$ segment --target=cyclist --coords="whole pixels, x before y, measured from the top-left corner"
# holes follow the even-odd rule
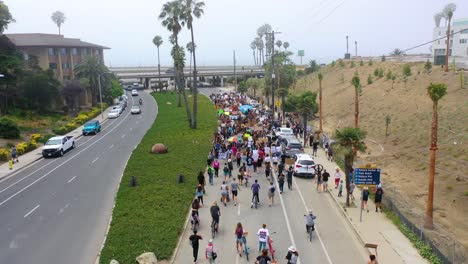
[[[252,197],[252,203],[251,208],[253,208],[254,200],[255,198],[257,202],[258,205],[259,201],[259,195],[260,185],[258,184],[258,180],[255,180],[254,184],[252,184],[251,188],[253,196]]]
[[[210,207],[210,211],[212,219],[212,223],[213,221],[215,224],[215,228],[216,232],[218,232],[219,226],[219,221],[220,215],[221,215],[219,206],[218,206],[216,201],[214,201],[212,206]]]
[[[196,197],[192,203],[192,216],[197,215],[198,215],[198,209],[200,208],[200,204],[198,199]]]
[[[307,234],[309,231],[309,227],[313,232],[315,229],[314,224],[314,219],[316,219],[316,217],[313,213],[311,209],[306,216],[305,214],[306,220],[306,230]]]
[[[142,105],[143,101],[140,97],[139,102],[139,104]]]

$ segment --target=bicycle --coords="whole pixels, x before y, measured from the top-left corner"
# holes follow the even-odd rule
[[[242,237],[242,241],[243,251],[246,257],[246,260],[249,261],[249,247],[247,245],[247,241],[246,237],[248,234],[248,232],[244,232],[243,236]]]
[[[246,175],[244,178],[245,182],[245,187],[248,187],[248,180],[250,176]]]
[[[192,231],[198,231],[199,229],[200,224],[200,220],[198,216],[196,215],[194,217],[193,216],[191,221],[192,227]]]
[[[253,203],[252,208],[255,207],[255,209],[258,209],[259,200],[259,196],[258,196],[259,194],[258,193],[255,195],[253,195]]]
[[[273,241],[269,236],[268,239],[268,246],[270,253],[272,257],[273,262],[275,259],[274,254],[275,256],[275,251],[273,245]],[[274,233],[271,233],[271,235],[274,234],[276,234],[276,232],[272,232]]]
[[[212,238],[214,239],[216,235],[217,231],[218,224],[213,220],[212,219],[211,228]]]
[[[307,226],[307,231],[310,243],[311,241],[312,243],[312,234],[315,229],[313,226]]]

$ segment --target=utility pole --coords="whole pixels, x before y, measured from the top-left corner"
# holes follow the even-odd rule
[[[104,120],[103,113],[102,95],[101,88],[101,74],[98,74],[98,84],[99,92],[100,100],[101,116],[102,121]]]
[[[234,68],[235,84],[235,90],[237,93],[237,76],[236,67],[236,63],[235,50],[233,50],[233,58]]]
[[[282,32],[278,32],[272,31],[271,33],[267,33],[265,34],[270,34],[272,35],[271,40],[272,53],[271,56],[271,74],[272,72],[271,79],[271,88],[272,104],[273,122],[275,119],[275,102],[274,98],[275,91],[274,86],[275,88],[274,80],[275,82],[275,68],[274,64],[275,46],[275,34],[279,34]]]
[[[348,42],[349,36],[346,36],[346,52],[344,58],[345,59],[350,59],[349,48]]]
[[[357,58],[357,41],[355,41],[355,55]]]

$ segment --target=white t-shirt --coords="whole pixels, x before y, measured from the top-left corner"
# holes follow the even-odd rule
[[[257,235],[260,243],[261,242],[267,242],[267,238],[269,237],[269,233],[268,229],[260,228],[257,233]]]
[[[269,154],[270,150],[270,148],[269,147],[265,147],[264,150],[265,154]]]
[[[273,163],[277,163],[278,161],[278,157],[274,156],[273,155],[272,161],[273,159]]]
[[[269,161],[270,163],[270,156],[267,156],[264,158],[264,162],[268,163]]]
[[[339,172],[335,172],[335,173],[334,175],[335,179],[340,179],[341,177],[341,173]]]
[[[259,150],[253,150],[253,152],[252,156],[254,160],[254,161],[258,161],[259,156],[258,151]]]

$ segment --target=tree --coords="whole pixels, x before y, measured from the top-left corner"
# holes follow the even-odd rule
[[[193,42],[189,42],[188,44],[187,42],[186,49],[189,51],[190,55],[190,65],[189,63],[190,72],[192,72],[192,54],[195,47],[195,44]],[[191,89],[192,87],[192,91],[193,93],[193,89],[194,85],[192,80]],[[192,79],[193,81],[193,77],[192,75]]]
[[[283,120],[285,120],[285,110],[284,106],[285,102],[285,98],[287,97],[289,93],[289,89],[283,87],[277,90],[278,95],[281,99],[281,105]]]
[[[97,105],[97,101],[99,93],[99,82],[98,84],[99,79],[104,80],[101,84],[102,87],[105,87],[108,82],[108,76],[107,74],[109,71],[105,65],[95,56],[88,56],[75,68],[78,78],[84,78],[88,79],[89,83],[89,87],[92,97],[92,104],[93,106]]]
[[[59,11],[56,11],[52,14],[51,18],[54,23],[58,26],[59,34],[60,36],[61,34],[61,25],[65,22],[66,18],[63,12]]]
[[[282,46],[282,44],[283,44],[281,40],[277,40],[276,43],[275,43],[278,48],[278,50],[280,50]]]
[[[283,47],[286,51],[288,49],[290,45],[288,41],[287,43],[286,40],[283,44]]]
[[[411,76],[412,75],[411,70],[411,66],[410,68],[409,64],[405,64],[403,67],[403,75],[407,77]]]
[[[431,72],[430,71],[432,68],[432,63],[428,60],[430,59],[428,59],[425,64],[424,67],[427,72]]]
[[[243,94],[244,94],[248,91],[248,87],[246,83],[246,81],[243,81],[239,82],[237,89],[237,91]]]
[[[451,4],[447,4],[444,8],[443,13],[447,22],[447,29],[446,36],[447,34],[446,47],[445,69],[444,67],[445,72],[449,72],[449,56],[451,55],[450,48],[450,42],[451,28],[450,30],[451,25],[451,21],[454,13],[456,9],[456,5],[453,3],[449,3]]]
[[[305,70],[306,74],[314,73],[314,72],[318,71],[320,67],[315,60],[311,60],[310,62],[309,60],[309,65]]]
[[[264,88],[265,84],[264,80],[263,79],[255,78],[249,78],[248,80],[247,78],[246,84],[248,88],[253,90],[253,96],[256,97],[256,94],[257,90],[261,90]]]
[[[273,47],[271,47],[270,34],[267,34],[272,32],[272,26],[268,24],[264,24],[257,29],[257,34],[259,41],[260,39],[258,49],[259,47],[261,62],[260,60],[260,64],[264,65],[265,59],[264,47],[266,47],[268,53],[271,54],[271,51]],[[265,42],[263,41],[263,37],[265,37]]]
[[[367,84],[369,85],[373,83],[373,80],[371,75],[370,74],[368,75]]]
[[[2,1],[0,1],[0,34],[2,34],[3,33],[5,29],[7,29],[9,23],[14,22],[16,22],[15,21],[12,16],[7,5]]]
[[[398,56],[406,54],[401,50],[398,48],[394,49],[390,54],[392,56]]]
[[[157,47],[158,63],[158,87],[162,88],[161,87],[160,84],[161,80],[160,69],[160,58],[159,47],[163,44],[163,40],[161,36],[157,35],[153,38],[152,43]]]
[[[447,86],[442,83],[431,83],[427,88],[428,97],[429,96],[433,103],[433,114],[431,128],[431,135],[430,158],[429,183],[428,197],[428,201],[426,210],[425,227],[428,228],[433,228],[433,209],[434,187],[435,166],[436,162],[437,139],[438,121],[438,103],[441,98],[446,95],[447,91]]]
[[[303,122],[304,130],[308,129],[307,128],[307,122],[309,118],[313,116],[318,111],[318,107],[316,101],[317,93],[309,91],[306,91],[299,95],[289,95],[285,103],[286,104],[285,109],[292,106],[295,111],[303,118]],[[304,133],[304,143],[307,139],[307,133]]]
[[[355,74],[353,77],[351,82],[355,89],[355,128],[358,128],[359,110],[359,92],[361,88],[359,75]]]
[[[324,133],[323,132],[322,124],[323,120],[322,97],[322,83],[323,77],[322,73],[319,72],[318,74],[319,86],[319,117],[320,121],[319,126],[320,133]]]
[[[252,49],[254,61],[254,64],[257,65],[256,52],[255,52],[257,48],[257,46],[255,40],[251,42],[250,47]]]
[[[200,1],[194,0],[183,0],[183,10],[182,17],[191,33],[192,52],[193,58],[193,63],[194,67],[193,72],[193,117],[192,121],[191,128],[195,129],[197,128],[198,102],[198,86],[197,81],[196,58],[196,47],[194,37],[193,23],[194,17],[199,18],[203,15],[205,3]]]
[[[364,131],[359,128],[346,127],[342,129],[335,131],[334,139],[334,143],[332,143],[332,147],[337,154],[342,154],[344,157],[344,170],[345,174],[347,195],[346,200],[346,206],[350,206],[349,192],[350,188],[350,172],[352,171],[355,154],[355,150],[362,152],[365,151],[366,147],[364,141],[366,134]]]
[[[82,82],[78,80],[71,80],[73,81],[68,81],[63,88],[61,92],[63,97],[65,100],[68,111],[70,111],[74,113],[78,112],[78,99],[84,91],[86,89]]]

